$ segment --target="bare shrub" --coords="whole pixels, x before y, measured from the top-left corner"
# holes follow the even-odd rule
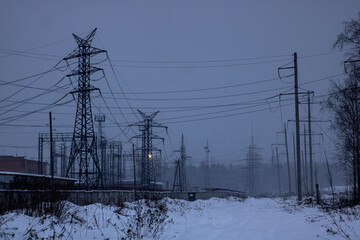
[[[145,237],[156,239],[160,239],[159,238],[166,224],[172,220],[168,220],[167,212],[168,210],[166,203],[162,201],[155,201],[143,200],[137,202],[135,208],[134,207],[135,212],[134,216],[128,220],[126,232],[127,239],[142,239]]]

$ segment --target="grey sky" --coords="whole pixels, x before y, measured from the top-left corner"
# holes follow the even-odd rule
[[[284,106],[294,101],[283,102],[280,108],[278,103],[271,103],[271,112],[267,104],[233,111],[228,110],[244,107],[243,105],[186,111],[178,111],[180,107],[230,104],[263,99],[287,91],[293,86],[292,79],[269,81],[265,83],[203,91],[175,93],[130,94],[136,92],[156,92],[211,88],[254,82],[277,77],[277,68],[290,62],[294,51],[299,55],[299,78],[302,83],[342,73],[343,52],[333,52],[332,45],[343,27],[342,22],[356,17],[360,7],[360,1],[322,1],[25,1],[0,1],[0,51],[1,81],[10,81],[48,70],[76,47],[71,33],[85,35],[97,26],[98,30],[92,46],[107,50],[114,66],[121,85],[132,106],[150,112],[159,106],[160,112],[156,120],[169,126],[170,143],[165,132],[159,133],[166,137],[167,155],[179,146],[182,132],[185,136],[189,155],[193,156],[193,164],[204,158],[204,146],[208,138],[211,152],[218,162],[228,163],[240,159],[250,141],[252,125],[257,143],[264,148],[264,157],[270,156],[270,145],[276,141],[276,132],[281,130],[281,119],[285,122],[294,116],[293,105]],[[48,132],[48,128],[4,126],[0,126],[0,146],[37,146],[37,131]],[[0,86],[1,124],[8,116],[19,115],[23,112],[4,112],[14,106],[5,106],[15,101],[19,101],[42,92],[35,89],[27,89],[5,101],[1,101],[20,88],[13,86]],[[58,132],[71,132],[75,114],[75,104],[71,102],[68,107],[57,107],[52,109],[55,118],[54,127]],[[34,114],[6,124],[29,125],[45,125],[48,121],[47,109],[43,114]],[[49,88],[69,72],[50,72],[31,86]],[[101,88],[119,123],[126,125],[109,93],[106,83],[102,79],[92,84]],[[329,85],[329,79],[301,86],[315,92],[316,96],[325,95]],[[37,103],[51,103],[73,88],[69,85],[66,91],[51,93],[31,101]],[[19,149],[0,147],[1,153],[25,155],[37,157],[37,149]],[[115,93],[121,93],[108,62],[100,63]],[[220,116],[250,111],[263,109],[263,111],[208,120],[177,123],[171,122]],[[108,115],[105,131],[108,137],[117,136],[120,132]],[[254,94],[213,99],[179,100],[173,99],[214,97],[270,90],[276,90]],[[130,123],[136,121],[125,101],[119,98],[118,102]],[[4,50],[28,51],[32,53],[41,53],[46,55],[9,56]],[[40,105],[28,103],[15,110],[26,111],[40,109]],[[216,114],[177,119],[172,118],[226,110],[230,111]],[[107,114],[104,103],[94,94],[94,103]],[[327,118],[315,105],[312,111],[315,118]],[[218,61],[245,58],[260,58],[251,60],[233,61]],[[204,61],[216,62],[194,63],[180,63],[177,61]],[[101,61],[106,55],[95,56],[94,61]],[[26,85],[35,79],[18,82]],[[70,80],[64,79],[60,85],[67,85]],[[262,57],[282,55],[276,58],[261,58]],[[301,118],[307,113],[301,108]],[[134,134],[127,130],[127,134],[130,138]],[[120,61],[116,60],[146,61],[142,62]],[[313,130],[320,131],[316,123]],[[133,98],[162,100],[137,100]],[[330,140],[324,139],[328,148]],[[318,56],[311,56],[321,53],[330,53]],[[322,129],[326,130],[328,126],[324,124]],[[126,141],[121,135],[119,140]],[[93,107],[93,113],[99,112]],[[59,125],[68,125],[65,129]],[[69,95],[63,102],[70,99]]]

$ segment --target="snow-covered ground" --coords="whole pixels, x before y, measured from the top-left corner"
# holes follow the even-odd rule
[[[264,198],[259,199],[249,198],[243,201],[237,198],[219,199],[214,198],[209,200],[200,200],[193,202],[179,200],[165,199],[156,204],[139,201],[135,203],[126,203],[122,208],[97,204],[85,206],[79,206],[69,203],[65,204],[66,213],[59,218],[53,217],[31,217],[18,212],[12,212],[0,217],[0,239],[26,239],[49,238],[55,234],[55,239],[135,239],[142,235],[147,239],[272,239],[360,239],[360,207],[345,209],[341,212],[327,212],[310,205],[297,206],[294,200],[288,200]]]

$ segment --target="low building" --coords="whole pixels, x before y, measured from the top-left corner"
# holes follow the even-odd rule
[[[57,177],[52,178],[48,175],[43,175],[24,173],[0,172],[0,189],[16,189],[39,190],[49,190],[53,188],[53,187],[57,190],[70,190],[75,188],[76,179]]]
[[[40,165],[39,165],[38,161],[26,159],[25,157],[21,156],[12,156],[7,155],[3,156],[0,156],[0,171],[5,172],[30,173],[28,174],[38,174]],[[47,163],[44,162],[43,165],[42,169],[46,170],[47,168]],[[48,171],[43,171],[46,172]]]

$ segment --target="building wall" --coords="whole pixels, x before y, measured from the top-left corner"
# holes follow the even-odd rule
[[[26,159],[25,157],[5,156],[0,156],[0,171],[9,172],[29,173],[34,174],[38,174],[38,168],[39,166],[37,161]],[[43,163],[43,169],[46,169],[47,163]]]

